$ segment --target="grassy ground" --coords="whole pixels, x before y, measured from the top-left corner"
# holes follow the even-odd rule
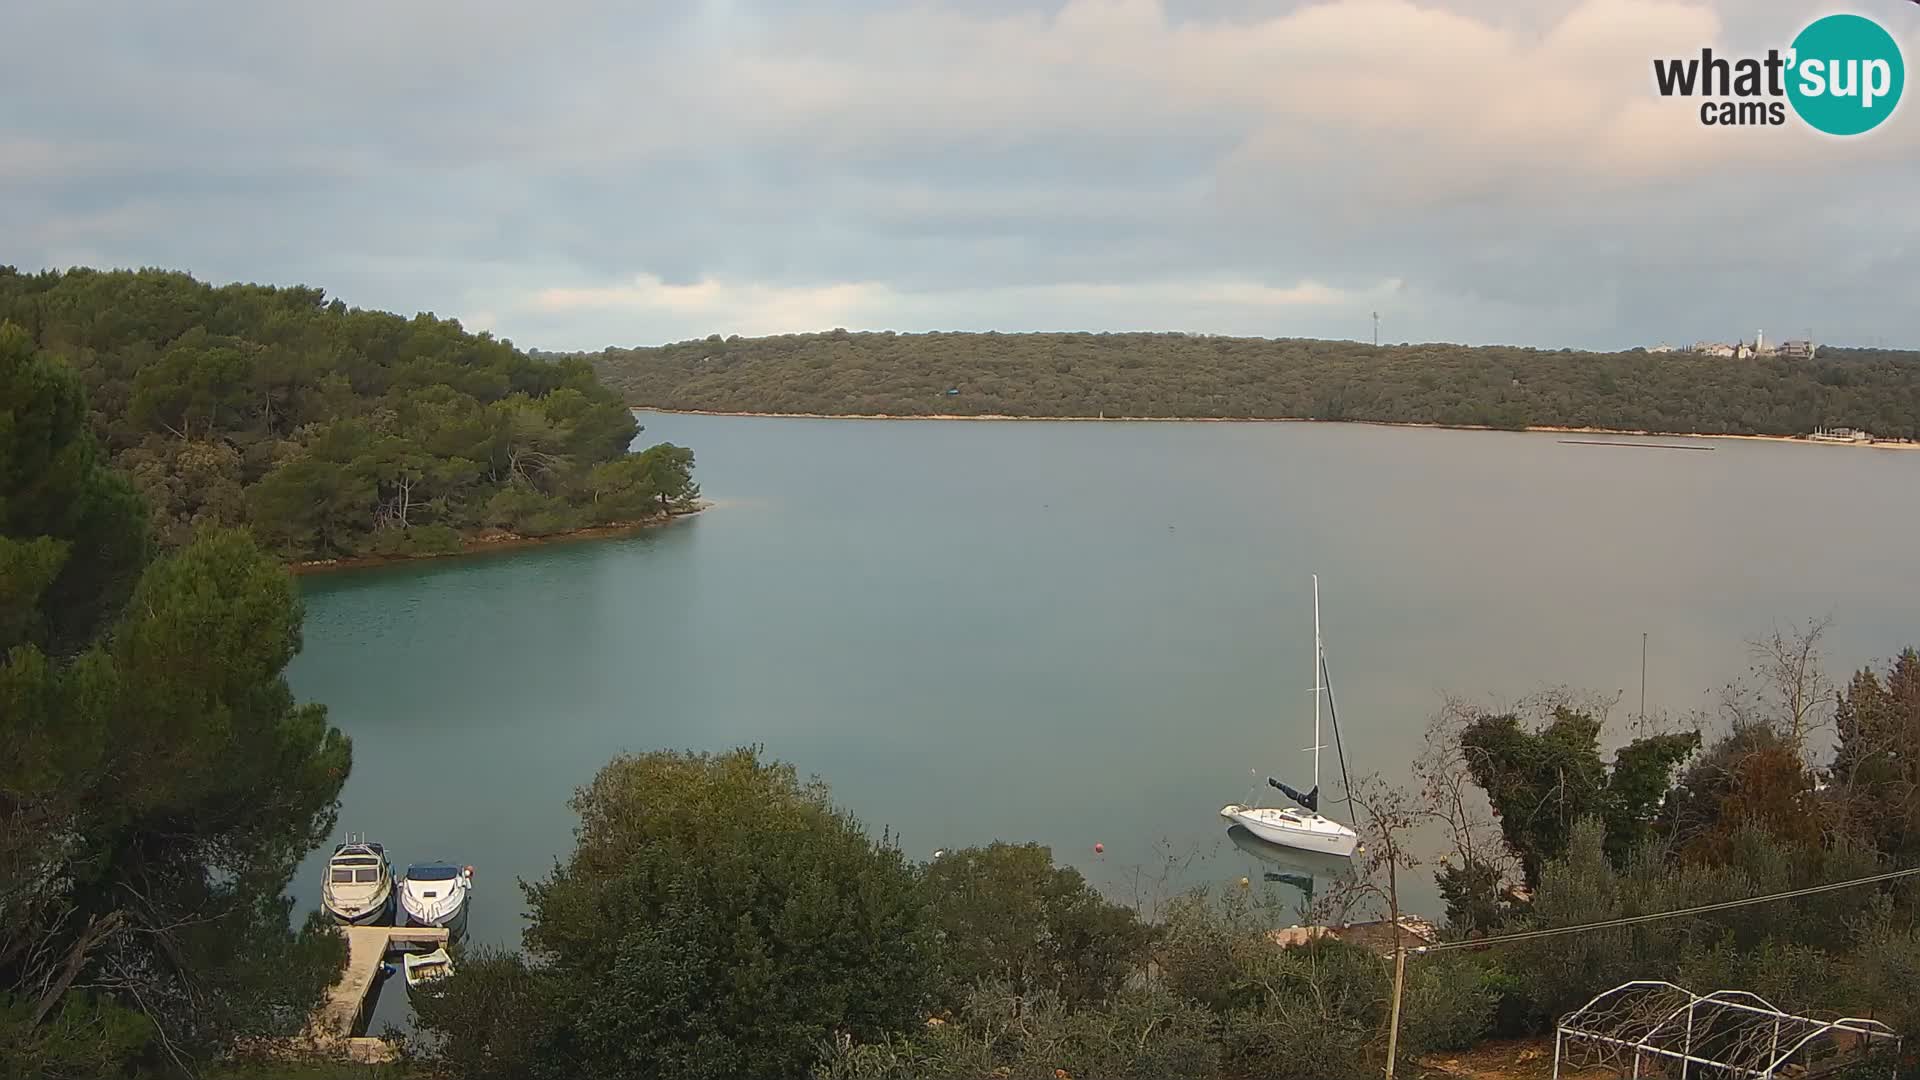
[[[231,1064],[208,1070],[201,1074],[207,1080],[328,1080],[420,1080],[431,1075],[423,1070],[394,1065],[362,1065],[346,1063],[263,1063]]]
[[[1417,1064],[1415,1074],[1422,1080],[1546,1080],[1552,1076],[1553,1044],[1549,1037],[1514,1040],[1489,1040],[1469,1051],[1435,1055]],[[1562,1068],[1562,1080],[1601,1080],[1619,1075],[1605,1068],[1573,1070]]]
[[[1491,1040],[1469,1051],[1433,1056],[1402,1072],[1420,1080],[1547,1080],[1552,1076],[1553,1050],[1551,1038],[1535,1038],[1515,1040]],[[232,1065],[206,1073],[207,1080],[354,1080],[421,1080],[429,1075],[426,1071],[397,1065],[370,1066],[341,1063],[276,1064],[270,1065]],[[1562,1071],[1563,1080],[1607,1080],[1619,1074],[1605,1068]]]

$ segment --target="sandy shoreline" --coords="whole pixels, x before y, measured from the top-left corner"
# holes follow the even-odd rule
[[[1441,430],[1519,432],[1757,441],[1822,446],[1851,446],[1892,450],[1920,449],[1920,442],[1885,442],[1863,443],[1816,441],[1804,436],[1756,434],[1715,434],[1692,432],[1616,429],[1539,425],[1516,428],[1407,421],[1355,420],[1322,420],[1306,417],[1225,417],[1027,416],[1003,414],[838,414],[678,409],[631,404],[632,411],[680,415],[775,418],[895,421],[989,421],[1127,423],[1260,423],[1348,424]]]
[[[426,560],[449,559],[556,544],[629,536],[653,528],[662,527],[698,513],[712,504],[703,502],[694,509],[639,521],[599,525],[536,537],[509,533],[498,533],[485,537],[465,538],[463,550],[453,552],[392,555],[372,555],[335,559],[306,561],[288,564],[289,571],[296,576],[329,573]]]

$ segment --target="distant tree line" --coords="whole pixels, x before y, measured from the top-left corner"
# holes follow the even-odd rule
[[[184,274],[157,270],[24,273],[0,266],[0,323],[16,326],[34,355],[61,358],[86,386],[90,432],[145,499],[160,543],[177,547],[203,525],[246,526],[275,553],[293,560],[450,551],[486,529],[537,536],[593,525],[641,520],[686,507],[694,497],[691,451],[665,444],[631,457],[627,451],[640,429],[625,406],[580,360],[535,361],[508,343],[426,314],[411,318],[354,308],[308,287],[210,286]]]
[[[636,405],[691,410],[923,416],[940,414],[1062,417],[1310,418],[1496,427],[1558,426],[1716,434],[1803,435],[1820,426],[1852,426],[1886,437],[1920,437],[1920,353],[1823,348],[1815,361],[1764,358],[1734,361],[1677,353],[1603,353],[1431,344],[1374,347],[1356,342],[1135,333],[854,333],[834,332],[759,338],[719,337],[649,348],[610,349],[588,356],[602,380]]]

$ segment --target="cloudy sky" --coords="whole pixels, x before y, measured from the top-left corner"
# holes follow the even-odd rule
[[[1378,309],[1383,339],[1603,347],[1753,334],[1920,346],[1920,104],[1910,100],[1874,134],[1838,141],[1801,127],[1706,129],[1693,105],[1653,93],[1652,57],[1766,50],[1830,9],[1873,15],[1920,59],[1920,4],[1858,0],[1845,9],[1799,0],[923,0],[709,0],[222,3],[61,0],[11,10],[0,77],[0,261],[24,267],[162,265],[212,279],[314,284],[359,306],[437,312],[538,348],[581,348],[820,329],[1153,329],[1364,338]]]

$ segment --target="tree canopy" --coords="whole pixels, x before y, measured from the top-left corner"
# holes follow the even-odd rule
[[[924,881],[932,922],[939,935],[949,1005],[957,1004],[966,991],[982,981],[998,981],[1022,995],[1047,991],[1070,1003],[1104,1000],[1120,988],[1145,954],[1150,935],[1133,910],[1107,901],[1073,868],[1055,866],[1049,849],[1039,844],[996,843],[948,852],[928,865]]]
[[[589,356],[602,379],[636,405],[673,409],[842,415],[1001,415],[1046,417],[1311,418],[1499,427],[1556,426],[1715,434],[1803,435],[1821,426],[1853,426],[1883,437],[1920,437],[1920,354],[1824,348],[1813,361],[1771,357],[1736,361],[1682,353],[1606,353],[1433,343],[1376,347],[1351,341],[1150,333],[851,333],[841,331],[759,338],[718,337],[651,348],[609,349]]]
[[[1695,729],[1639,736],[1619,749],[1609,770],[1598,755],[1601,709],[1574,708],[1554,692],[1509,710],[1464,710],[1441,718],[1459,754],[1425,767],[1433,815],[1445,820],[1453,843],[1437,875],[1448,906],[1449,932],[1464,936],[1590,926],[1625,917],[1685,911],[1862,879],[1911,865],[1917,848],[1915,760],[1920,760],[1920,653],[1906,648],[1882,670],[1863,668],[1838,692],[1827,682],[1817,644],[1824,624],[1815,621],[1804,633],[1754,640],[1752,681],[1729,686],[1720,703],[1729,722],[1710,741],[1701,737],[1708,718],[1694,717]],[[1920,934],[1911,885],[1881,883],[1619,927],[1521,941],[1483,954],[1478,980],[1497,995],[1492,1028],[1503,1035],[1543,1030],[1560,1013],[1628,979],[1667,979],[1698,990],[1747,989],[1791,1011],[1881,1017],[1902,1033],[1920,1027]],[[1477,818],[1456,778],[1479,790],[1492,817]],[[1517,864],[1529,888],[1501,889],[1503,871]],[[1830,730],[1837,742],[1822,747],[1819,736]]]
[[[1857,672],[1839,696],[1835,719],[1838,741],[1831,770],[1833,785],[1843,795],[1852,825],[1881,851],[1908,861],[1920,852],[1920,653],[1910,647],[1901,652],[1882,675],[1868,667]]]
[[[822,785],[801,781],[790,766],[760,761],[756,750],[740,750],[718,755],[658,752],[617,758],[576,795],[572,805],[581,818],[576,849],[546,879],[528,885],[530,969],[519,958],[497,958],[468,989],[422,1010],[429,1029],[451,1033],[475,1018],[473,994],[507,994],[527,1006],[476,1044],[448,1047],[471,1075],[741,1077],[785,1078],[802,1074],[834,1031],[867,1041],[910,1026],[923,1016],[933,950],[916,873],[888,838],[870,836],[851,816],[831,804]]]
[[[80,380],[60,362],[33,352],[25,333],[0,329],[0,584],[0,825],[0,1059],[24,1076],[118,1075],[135,1066],[177,1067],[230,1050],[236,1038],[297,1032],[345,958],[340,938],[314,918],[294,933],[286,888],[298,861],[330,832],[352,750],[318,705],[297,705],[281,673],[300,645],[300,606],[288,573],[243,531],[205,526],[168,554],[149,562],[147,514],[129,484],[106,468],[86,429]]]
[[[145,511],[126,478],[107,468],[88,429],[85,393],[78,377],[66,365],[36,356],[26,335],[15,327],[0,325],[0,652],[27,643],[62,655],[86,640],[123,602],[148,551]]]
[[[183,544],[200,525],[247,526],[278,555],[295,560],[455,550],[483,529],[537,535],[656,516],[686,507],[694,496],[689,451],[676,469],[615,469],[640,430],[630,413],[581,360],[535,361],[509,343],[426,313],[412,318],[350,308],[309,287],[212,286],[171,271],[70,271],[30,275],[0,266],[0,324],[12,323],[34,354],[63,356],[88,392],[89,411],[50,413],[39,425],[66,429],[81,421],[149,503],[154,533],[167,546]],[[96,492],[73,513],[105,514]],[[18,393],[51,394],[50,388],[21,386]]]
[[[1490,801],[1507,844],[1519,860],[1529,884],[1537,883],[1542,865],[1566,852],[1575,825],[1589,817],[1605,822],[1607,851],[1621,861],[1646,840],[1675,770],[1701,743],[1699,732],[1650,735],[1633,740],[1617,752],[1611,770],[1603,762],[1599,752],[1600,718],[1562,705],[1539,730],[1529,730],[1514,713],[1483,716],[1471,722],[1458,734],[1469,770]]]

